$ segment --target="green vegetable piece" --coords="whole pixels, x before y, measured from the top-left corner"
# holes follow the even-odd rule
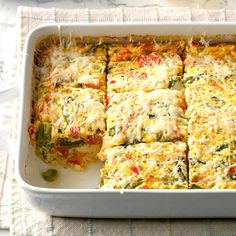
[[[187,180],[187,177],[183,169],[182,168],[182,167],[179,163],[177,166],[177,170],[182,180],[185,180],[183,181]]]
[[[196,161],[200,164],[204,164],[202,165],[206,164],[206,162],[199,160]]]
[[[132,188],[136,188],[144,183],[144,180],[142,179],[138,179],[140,180],[136,180],[138,181],[132,185]]]
[[[70,148],[77,147],[81,146],[81,145],[85,144],[85,141],[84,140],[72,141],[65,139],[61,139],[60,144],[62,146]]]
[[[52,182],[55,181],[58,176],[58,171],[54,169],[49,169],[44,172],[42,172],[42,176],[44,180],[48,182]]]
[[[158,141],[162,140],[163,136],[163,133],[160,132],[156,134],[156,141]]]
[[[36,136],[36,142],[39,146],[43,146],[49,143],[51,139],[51,132],[52,128],[50,124],[45,123],[41,123],[39,127],[38,132]]]
[[[191,184],[190,187],[192,189],[203,189],[201,187],[196,184]]]
[[[114,126],[112,127],[108,130],[109,137],[110,136],[114,136],[115,134],[115,126]]]
[[[228,144],[224,144],[216,147],[216,152],[219,152],[227,148],[228,148]]]
[[[178,76],[173,76],[175,77],[170,77],[169,80],[169,84],[168,88],[176,88],[177,89],[178,88],[179,89],[183,87],[183,85],[181,81],[181,78]]]
[[[205,73],[201,73],[197,74],[193,76],[188,76],[187,79],[186,77],[184,82],[187,84],[193,83],[195,81],[199,80],[204,74]]]

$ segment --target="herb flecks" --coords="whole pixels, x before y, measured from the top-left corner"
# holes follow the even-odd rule
[[[228,148],[228,144],[224,144],[216,147],[216,152],[219,152],[223,150]]]

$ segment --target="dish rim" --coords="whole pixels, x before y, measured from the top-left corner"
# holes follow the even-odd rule
[[[108,193],[113,194],[134,194],[138,193],[151,194],[206,194],[204,193],[213,194],[229,194],[236,193],[236,189],[169,189],[112,189],[108,190],[94,189],[83,189],[61,188],[52,188],[38,187],[30,184],[25,181],[21,173],[21,148],[23,129],[23,113],[25,90],[26,90],[25,85],[26,75],[25,70],[27,66],[27,58],[30,40],[38,32],[45,29],[52,27],[62,28],[63,27],[99,27],[112,26],[116,27],[127,26],[164,26],[168,27],[179,26],[199,26],[197,27],[205,26],[209,27],[214,26],[231,26],[236,28],[236,22],[181,22],[171,21],[169,22],[112,22],[104,23],[106,22],[92,23],[47,23],[36,27],[27,34],[24,45],[22,63],[21,67],[22,69],[20,77],[21,81],[20,90],[20,104],[19,121],[18,130],[17,149],[17,153],[15,161],[15,176],[18,183],[22,188],[33,193],[46,194],[87,194],[91,193],[102,194]],[[236,37],[236,30],[234,34],[229,34]]]

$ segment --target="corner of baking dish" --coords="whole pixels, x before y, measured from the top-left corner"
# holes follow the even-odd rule
[[[56,23],[44,24],[39,26],[35,28],[27,35],[24,46],[22,66],[21,77],[20,100],[20,105],[18,133],[19,136],[17,142],[17,154],[15,164],[15,173],[16,179],[19,185],[25,190],[35,193],[99,193],[130,194],[142,193],[157,194],[164,194],[169,193],[178,194],[197,194],[208,193],[212,194],[217,192],[220,193],[229,193],[236,192],[236,190],[230,189],[219,190],[215,189],[189,190],[150,190],[146,189],[142,190],[134,189],[110,190],[88,189],[59,189],[37,187],[29,184],[25,181],[22,175],[21,158],[22,160],[21,154],[23,130],[24,115],[24,102],[26,94],[26,88],[25,79],[27,68],[28,68],[27,61],[29,49],[32,45],[36,37],[43,31],[51,32],[47,29],[54,28],[55,33],[59,28],[74,27],[82,27],[82,28],[111,26],[114,27],[121,27],[144,26],[146,25],[155,27],[162,26],[182,27],[186,26],[195,27],[206,27],[214,26],[214,27],[227,25],[228,26],[235,27],[236,23],[232,22],[212,22],[208,23],[190,22],[152,22],[148,23]]]

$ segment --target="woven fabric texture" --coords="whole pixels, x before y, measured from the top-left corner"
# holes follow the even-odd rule
[[[36,209],[26,201],[14,178],[14,162],[13,158],[3,151],[0,151],[0,228],[5,228],[10,227],[11,235],[24,236],[35,235],[50,236],[55,235],[62,236],[66,235],[113,236],[128,236],[185,235],[197,236],[206,235],[222,235],[229,236],[236,235],[236,220],[232,219],[202,219],[196,220],[192,219],[186,220],[128,220],[94,219],[64,218],[50,216]],[[52,8],[50,9],[19,7],[17,14],[17,30],[18,34],[17,42],[16,59],[14,63],[12,77],[12,85],[18,80],[21,70],[22,54],[25,38],[28,32],[37,26],[45,23],[64,22],[82,22],[86,23],[93,22],[146,22],[169,21],[236,21],[236,10],[227,10],[223,9],[213,10],[182,8],[157,8],[153,7],[145,8],[117,8],[97,10],[98,9],[81,9],[65,10]],[[17,136],[18,108],[18,99],[0,105],[0,125],[13,140],[16,140]]]

